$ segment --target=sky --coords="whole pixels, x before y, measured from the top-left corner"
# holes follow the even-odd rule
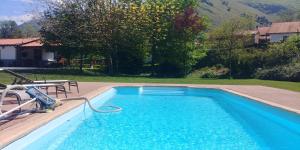
[[[13,20],[17,22],[17,24],[21,24],[25,22],[30,21],[33,17],[38,15],[42,8],[40,3],[39,5],[40,0],[0,0],[0,21],[7,20]]]

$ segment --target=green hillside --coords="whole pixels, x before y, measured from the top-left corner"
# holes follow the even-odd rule
[[[292,12],[298,9],[300,10],[300,0],[200,0],[200,6],[199,11],[200,13],[209,17],[214,25],[216,25],[229,18],[233,17],[237,17],[245,15],[249,15],[257,17],[258,22],[265,22],[268,20],[272,22],[281,20],[281,14],[287,12]]]

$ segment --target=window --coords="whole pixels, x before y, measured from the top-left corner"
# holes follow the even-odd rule
[[[287,40],[289,36],[283,36],[283,41],[286,41]]]

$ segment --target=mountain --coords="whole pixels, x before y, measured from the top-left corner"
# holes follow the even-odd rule
[[[39,31],[41,28],[41,27],[38,22],[40,21],[38,20],[31,20],[29,21],[24,23],[18,26],[18,28],[21,32],[23,37],[38,37],[40,36]]]
[[[256,17],[256,21],[260,24],[267,24],[271,22],[281,21],[284,20],[281,16],[291,17],[287,20],[295,20],[291,16],[286,14],[296,14],[293,12],[299,12],[300,8],[300,0],[199,0],[200,2],[199,12],[203,15],[208,16],[211,21],[213,25],[217,25],[221,23],[227,19],[242,16],[252,16]],[[296,18],[300,20],[300,13]]]

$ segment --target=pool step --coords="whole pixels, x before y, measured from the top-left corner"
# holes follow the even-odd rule
[[[151,95],[155,96],[155,95],[159,96],[163,95],[168,96],[180,96],[185,95],[186,91],[185,89],[176,87],[162,87],[164,88],[160,87],[140,87],[139,92],[140,95]]]

